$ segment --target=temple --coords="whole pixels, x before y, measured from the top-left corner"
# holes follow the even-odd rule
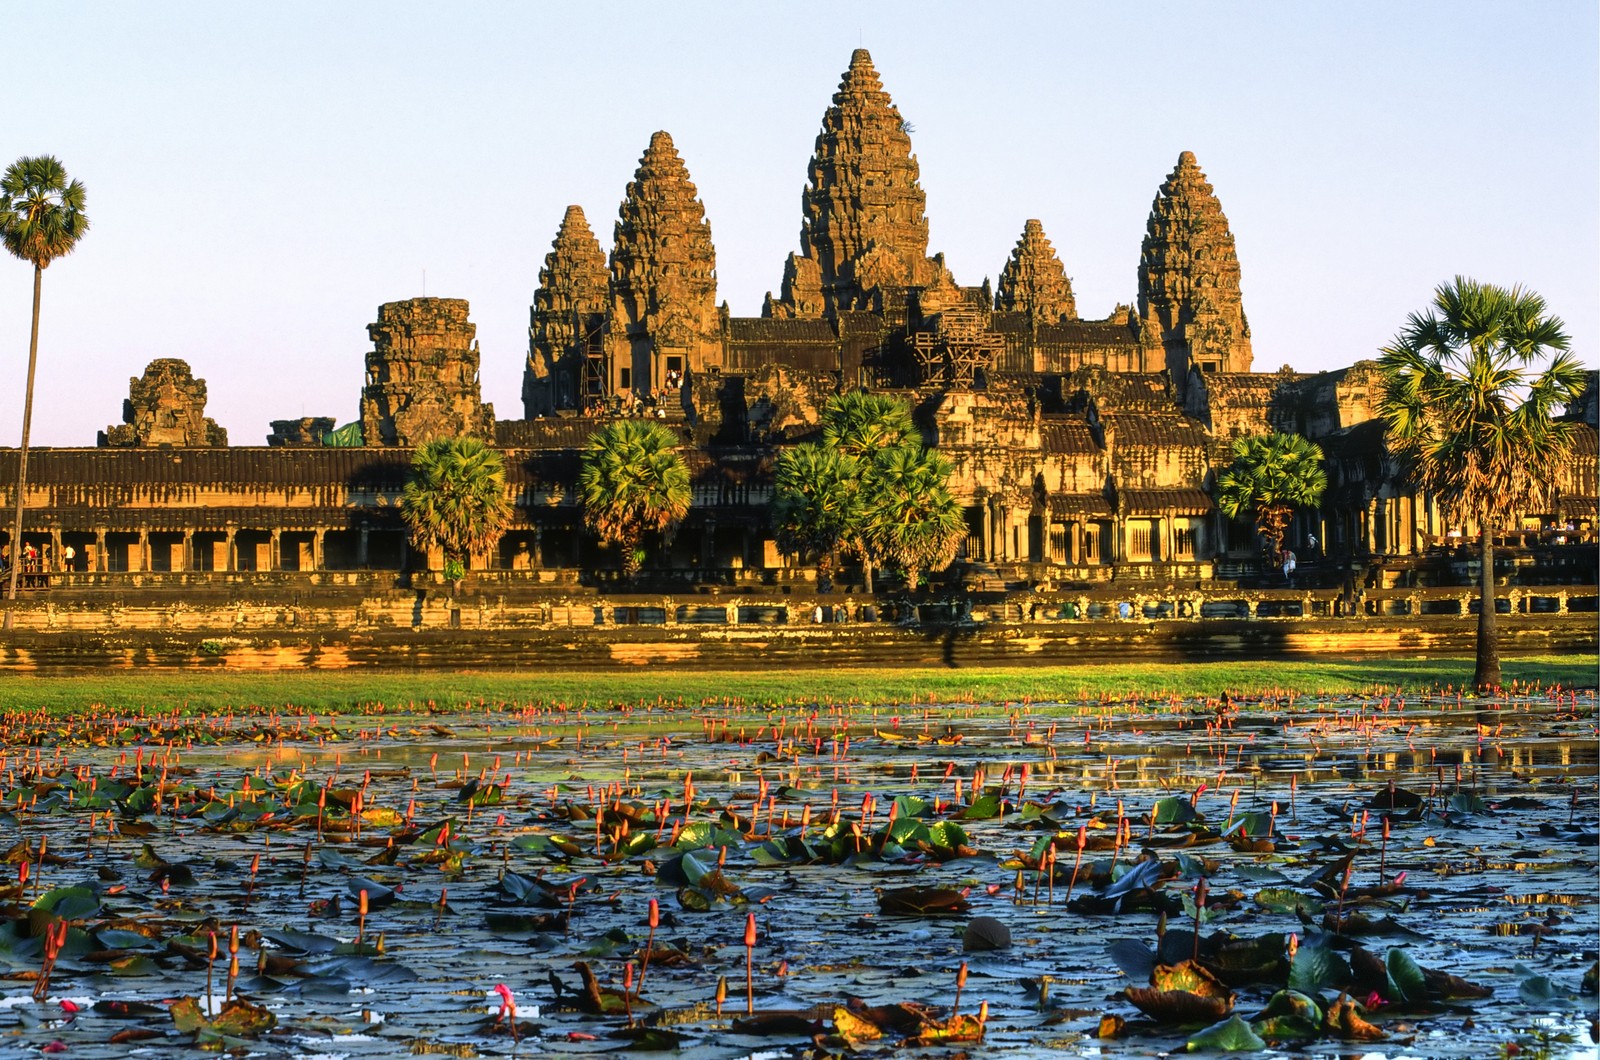
[[[498,421],[479,391],[480,354],[466,300],[418,297],[378,307],[356,420],[339,429],[331,416],[275,420],[265,447],[235,447],[204,413],[206,389],[181,360],[159,359],[131,383],[123,418],[92,447],[37,450],[30,465],[25,536],[67,581],[127,573],[392,571],[416,566],[397,515],[412,448],[435,438],[468,434],[492,441],[506,455],[516,515],[483,575],[498,585],[579,584],[581,572],[616,565],[583,534],[574,487],[582,445],[614,416],[652,416],[678,433],[695,484],[690,518],[653,566],[683,579],[757,586],[797,576],[798,559],[777,550],[768,512],[774,456],[785,446],[817,437],[828,397],[859,386],[905,398],[926,440],[950,457],[969,529],[957,563],[968,584],[1205,586],[1246,577],[1260,550],[1251,526],[1217,513],[1210,488],[1235,436],[1276,430],[1300,432],[1323,446],[1331,483],[1320,509],[1297,513],[1291,541],[1310,541],[1336,580],[1357,568],[1397,570],[1475,529],[1449,520],[1395,465],[1374,415],[1377,367],[1367,359],[1331,372],[1255,371],[1239,258],[1223,205],[1191,151],[1179,151],[1170,174],[1151,174],[1154,194],[1128,301],[1094,317],[1074,296],[1069,264],[1037,219],[996,219],[1019,235],[1007,261],[960,264],[999,276],[997,285],[962,286],[941,253],[930,253],[926,195],[906,124],[864,49],[855,52],[821,121],[801,198],[799,242],[757,317],[734,317],[719,299],[710,213],[668,132],[654,132],[623,192],[607,251],[578,205],[562,216],[532,295],[520,419]],[[1529,512],[1514,533],[1592,535],[1596,519],[1594,379],[1573,409],[1583,449],[1545,511]],[[0,452],[0,482],[15,483],[15,451]]]

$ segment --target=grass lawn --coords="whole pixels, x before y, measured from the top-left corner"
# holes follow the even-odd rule
[[[560,672],[178,672],[6,677],[0,684],[0,710],[70,712],[98,705],[122,709],[292,708],[325,711],[358,710],[364,704],[451,708],[477,702],[535,704],[587,702],[592,705],[667,701],[713,702],[728,698],[767,703],[1040,700],[1070,700],[1177,695],[1187,697],[1270,692],[1343,693],[1458,687],[1471,678],[1471,658],[1350,660],[1346,659],[960,669],[838,669],[722,672],[652,667],[636,671]],[[1502,661],[1505,680],[1523,686],[1593,687],[1597,682],[1595,654],[1512,657]]]

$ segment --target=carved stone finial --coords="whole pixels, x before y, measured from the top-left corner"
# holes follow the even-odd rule
[[[1070,281],[1050,241],[1045,235],[1040,220],[1028,219],[1020,239],[1000,275],[996,309],[1027,312],[1036,320],[1047,323],[1078,318]]]
[[[123,424],[110,426],[100,436],[100,445],[115,447],[224,447],[228,444],[226,431],[204,415],[207,393],[206,381],[194,377],[186,361],[175,358],[160,358],[150,362],[142,376],[130,378],[129,396],[123,407]]]
[[[782,298],[797,316],[817,315],[806,308],[821,303],[826,312],[871,306],[875,285],[885,283],[924,286],[935,274],[927,258],[928,226],[917,161],[912,153],[908,127],[882,85],[866,49],[857,49],[824,118],[808,171],[808,185],[803,195],[802,258],[816,263],[815,287],[807,270],[787,266]]]
[[[590,364],[590,355],[603,328],[608,304],[608,275],[605,256],[580,207],[572,204],[567,209],[551,249],[545,258],[530,314],[530,345],[523,383],[524,414],[530,418],[560,409],[580,408],[606,392],[603,373]]]
[[[470,435],[487,438],[493,437],[493,408],[481,401],[478,353],[466,299],[417,298],[380,305],[377,322],[367,326],[374,349],[366,354],[367,382],[363,389],[361,405],[363,436],[367,445],[416,446],[440,438]]]
[[[1219,203],[1191,151],[1184,151],[1154,200],[1141,250],[1138,309],[1148,331],[1158,332],[1166,348],[1168,366],[1174,379],[1186,377],[1189,365],[1230,372],[1248,372],[1252,358],[1249,327],[1242,308],[1239,265],[1233,237]]]
[[[721,364],[720,320],[716,302],[715,251],[704,207],[668,132],[655,132],[620,207],[610,262],[611,291],[610,336],[612,387],[646,393],[669,385],[684,373]],[[624,384],[621,371],[630,372]]]

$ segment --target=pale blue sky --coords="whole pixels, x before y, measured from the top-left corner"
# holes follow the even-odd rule
[[[1097,317],[1134,298],[1140,239],[1153,195],[1183,149],[1196,151],[1236,235],[1258,370],[1333,368],[1373,354],[1441,282],[1458,273],[1543,292],[1592,366],[1600,327],[1600,87],[1594,2],[1325,4],[663,3],[563,5],[511,3],[29,4],[0,5],[11,48],[0,70],[0,165],[24,154],[53,153],[87,186],[93,227],[78,250],[46,272],[35,441],[84,446],[119,415],[128,380],[156,356],[183,356],[210,385],[210,410],[237,444],[263,444],[271,418],[357,415],[367,325],[384,301],[426,293],[469,298],[483,353],[483,390],[502,418],[517,417],[529,308],[539,267],[567,203],[581,203],[606,248],[623,191],[653,130],[670,130],[702,195],[716,242],[720,291],[736,315],[755,315],[799,237],[801,188],[820,118],[855,47],[864,43],[913,131],[936,249],[964,284],[996,276],[1028,217],[1041,218],[1073,281],[1081,314]],[[0,259],[0,365],[15,385],[0,388],[0,443],[15,445],[26,351],[30,270]]]

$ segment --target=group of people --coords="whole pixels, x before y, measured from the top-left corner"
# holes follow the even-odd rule
[[[42,548],[30,542],[24,542],[21,553],[21,572],[25,574],[40,573],[54,569],[52,561],[53,553],[51,543],[45,543]],[[63,547],[61,555],[64,568],[69,570],[73,569],[77,553],[72,545],[68,544]],[[7,545],[0,548],[0,570],[9,571],[13,560],[11,546]]]

